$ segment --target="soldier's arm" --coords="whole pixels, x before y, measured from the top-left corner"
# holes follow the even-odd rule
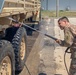
[[[65,40],[59,40],[59,39],[55,41],[61,46],[67,47],[72,45],[72,42],[67,43]]]
[[[74,25],[70,27],[70,30],[73,36],[76,36],[76,26]]]

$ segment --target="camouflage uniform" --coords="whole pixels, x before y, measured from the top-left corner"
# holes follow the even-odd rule
[[[68,26],[66,25],[66,27],[64,28],[64,40],[60,42],[60,44],[61,46],[66,46],[66,47],[71,46],[70,51],[71,51],[71,59],[73,59],[71,60],[70,70],[69,70],[70,75],[76,75],[76,26],[75,25],[70,25],[70,26]],[[72,46],[71,46],[72,45]]]

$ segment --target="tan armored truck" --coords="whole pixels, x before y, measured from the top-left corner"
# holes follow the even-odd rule
[[[40,0],[0,0],[0,75],[15,75],[20,73],[23,69],[25,61],[26,61],[27,53],[28,49],[27,51],[27,41],[28,43],[27,38],[26,30],[23,26],[19,27],[14,36],[12,40],[12,42],[11,42],[7,40],[2,38],[5,36],[5,31],[10,25],[12,21],[7,17],[11,17],[16,20],[20,22],[22,22],[28,25],[32,25],[33,23],[33,25],[37,24],[39,20],[40,10]],[[12,32],[11,34],[8,36],[11,36]],[[9,33],[11,31],[10,29]],[[27,33],[29,31],[28,29]]]

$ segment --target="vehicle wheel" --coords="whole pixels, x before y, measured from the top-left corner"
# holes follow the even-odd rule
[[[27,48],[26,43],[27,43],[26,40],[26,38],[27,40],[26,35],[27,37],[25,29],[22,27],[20,27],[14,37],[12,41],[13,46],[15,54],[15,70],[16,74],[20,73],[23,69],[26,59],[27,55],[26,57],[27,51],[27,50],[26,46]]]
[[[15,75],[15,64],[14,51],[11,44],[10,43],[10,42],[4,40],[0,40],[0,75]]]

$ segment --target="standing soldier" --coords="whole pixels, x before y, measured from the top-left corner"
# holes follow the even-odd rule
[[[68,47],[69,46],[70,46],[71,58],[71,60],[72,58],[70,67],[69,71],[69,75],[76,75],[76,26],[71,24],[70,23],[67,17],[61,17],[58,21],[59,26],[61,30],[64,30],[64,40],[59,40],[59,39],[55,41],[59,44],[59,45]]]

